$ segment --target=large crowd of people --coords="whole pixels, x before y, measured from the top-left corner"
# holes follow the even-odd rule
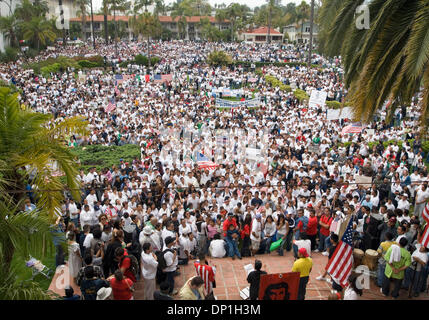
[[[81,184],[81,199],[68,198],[62,207],[62,216],[56,221],[69,243],[68,262],[70,273],[80,287],[85,299],[97,299],[97,293],[107,297],[112,290],[114,299],[132,299],[133,283],[144,278],[145,299],[167,299],[175,295],[200,299],[212,295],[215,269],[206,263],[205,256],[239,258],[269,253],[271,244],[282,239],[277,254],[293,250],[296,261],[318,253],[331,256],[337,243],[342,223],[351,217],[354,222],[354,247],[363,250],[379,250],[377,282],[386,296],[391,282],[396,283],[392,295],[396,298],[401,287],[412,285],[415,296],[426,289],[428,255],[426,249],[418,244],[424,222],[422,212],[429,198],[427,165],[429,154],[424,152],[418,124],[420,98],[416,97],[406,111],[399,109],[391,122],[387,121],[387,110],[381,110],[361,133],[341,134],[345,120],[327,120],[327,106],[311,106],[295,97],[293,93],[270,85],[265,78],[269,74],[287,85],[311,93],[313,89],[326,91],[328,99],[342,102],[347,93],[342,82],[341,59],[327,59],[316,54],[311,58],[319,67],[265,65],[258,71],[244,66],[214,67],[206,63],[207,55],[214,49],[225,50],[236,60],[255,62],[305,62],[304,49],[290,45],[218,44],[172,41],[152,43],[151,54],[160,58],[160,62],[151,68],[129,65],[121,70],[112,45],[99,45],[96,50],[89,47],[62,47],[33,60],[37,61],[48,57],[98,54],[104,56],[115,71],[97,70],[86,71],[77,76],[73,69],[45,78],[24,69],[25,59],[0,67],[0,77],[21,89],[20,102],[36,112],[52,113],[57,123],[70,116],[83,115],[89,122],[90,134],[86,136],[69,136],[68,146],[136,144],[141,148],[141,157],[128,162],[120,159],[111,167],[81,171],[77,178]],[[259,108],[247,108],[244,104],[228,112],[215,107],[215,95],[228,89],[233,89],[242,100],[259,99]],[[206,269],[179,291],[174,282],[180,266],[196,259],[196,270]],[[144,49],[145,44],[119,43],[118,48],[121,61],[130,60]],[[200,169],[197,159],[201,156],[217,165],[212,168]],[[172,80],[167,82],[153,81],[156,74],[172,74]],[[326,275],[318,278],[332,282],[334,290],[341,291],[341,287]],[[247,156],[248,148],[259,151],[257,159]],[[58,245],[57,264],[63,264],[63,253]],[[360,177],[371,177],[370,185],[359,184]],[[26,202],[26,210],[35,209],[31,196]],[[106,105],[113,102],[116,106],[106,113]],[[117,73],[125,76],[118,82]]]

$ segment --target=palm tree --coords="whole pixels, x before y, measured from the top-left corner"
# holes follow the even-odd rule
[[[102,10],[104,19],[103,19],[105,38],[105,43],[108,44],[108,23],[109,8],[109,0],[103,0],[102,5]]]
[[[14,47],[17,44],[16,39],[16,31],[18,26],[18,22],[15,15],[13,13],[12,15],[4,17],[0,17],[0,30],[4,35],[5,37],[10,39],[10,46]]]
[[[164,2],[163,0],[154,0],[155,2],[155,12],[153,12],[157,15],[161,15],[159,14],[166,15],[167,13],[167,7]]]
[[[301,33],[300,31],[301,41],[304,30],[303,29],[304,22],[309,20],[310,16],[310,6],[304,1],[303,0],[299,6],[297,6],[297,22],[301,22]]]
[[[390,118],[398,105],[406,106],[410,104],[412,99],[418,92],[422,92],[421,111],[421,124],[422,130],[427,129],[429,112],[429,7],[426,0],[388,0],[384,1],[374,0],[368,3],[371,25],[370,29],[359,30],[354,19],[356,9],[363,1],[346,1],[334,0],[339,8],[327,31],[326,51],[330,54],[340,52],[343,57],[345,73],[345,84],[349,91],[347,98],[354,109],[356,119],[367,122],[371,120],[374,113],[381,108],[388,99],[392,102],[388,110]],[[322,5],[321,13],[326,10],[327,2]],[[333,49],[335,43],[340,50]]]
[[[236,20],[242,15],[243,11],[241,5],[240,5],[237,3],[233,3],[229,5],[226,10],[228,18],[230,19],[231,25],[231,40],[233,43],[234,39],[234,28]]]
[[[86,41],[86,21],[87,11],[87,7],[89,4],[89,0],[76,0],[75,3],[79,9],[77,13],[79,17],[80,15],[82,19],[82,37],[83,41]]]
[[[10,88],[1,87],[0,92],[0,227],[0,277],[10,274],[13,257],[27,258],[30,253],[37,256],[45,254],[52,246],[52,230],[51,226],[55,218],[55,210],[60,207],[64,196],[62,192],[63,186],[59,177],[53,175],[51,163],[56,163],[65,176],[67,183],[75,199],[81,197],[78,191],[77,170],[74,161],[74,156],[64,144],[65,136],[71,134],[87,134],[87,123],[81,118],[70,118],[58,124],[48,123],[52,120],[52,116],[21,109],[18,100],[18,93],[12,93]],[[32,184],[38,209],[32,212],[22,212],[23,202],[27,192],[26,188],[27,184]],[[8,285],[15,286],[11,279],[6,279]],[[23,290],[18,297],[26,294],[24,285]],[[3,280],[2,284],[0,294],[4,294]]]
[[[223,9],[217,9],[216,12],[215,18],[219,25],[219,32],[221,29],[221,23],[222,23],[226,20],[227,16],[227,14],[225,10]]]
[[[189,16],[188,10],[183,6],[179,4],[175,3],[174,2],[171,13],[171,17],[174,22],[175,20],[177,25],[179,36],[179,38],[184,39],[186,38],[187,22],[186,16]]]
[[[53,41],[55,39],[56,35],[52,28],[52,25],[43,17],[34,17],[30,20],[32,21],[24,22],[22,25],[23,36],[25,40],[32,40],[37,46],[37,50],[40,51],[40,44],[46,45],[47,40]]]
[[[267,43],[269,43],[271,42],[270,35],[271,24],[272,16],[272,12],[273,8],[275,5],[275,0],[267,0],[268,8],[268,21],[267,38]]]
[[[114,39],[115,43],[115,50],[116,56],[118,55],[117,46],[117,40],[118,30],[116,18],[116,13],[117,11],[124,12],[130,8],[130,2],[126,0],[109,0],[110,8],[110,10],[113,10],[114,16],[115,35]]]

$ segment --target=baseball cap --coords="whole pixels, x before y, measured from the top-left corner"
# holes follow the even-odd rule
[[[304,248],[300,248],[298,251],[301,255],[305,257],[305,258],[309,256],[306,249]]]
[[[231,212],[230,212],[226,215],[228,216],[232,216],[235,215]]]
[[[258,219],[262,218],[262,215],[258,213],[255,215],[256,220],[257,219]]]

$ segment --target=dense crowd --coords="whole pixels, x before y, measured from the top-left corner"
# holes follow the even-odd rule
[[[57,123],[68,117],[82,114],[90,123],[90,136],[70,136],[67,142],[70,147],[95,144],[110,145],[136,144],[141,147],[141,157],[129,162],[120,159],[111,168],[93,169],[79,174],[82,199],[66,199],[58,223],[70,244],[68,263],[70,270],[86,299],[95,299],[97,291],[84,292],[90,278],[92,288],[112,287],[114,299],[132,299],[132,285],[140,278],[144,277],[145,297],[164,299],[176,293],[174,278],[178,273],[178,266],[197,258],[196,269],[210,270],[210,280],[204,275],[189,282],[192,294],[204,284],[204,297],[212,293],[215,268],[207,265],[205,256],[238,258],[271,252],[270,245],[281,239],[277,254],[293,250],[296,258],[314,253],[332,256],[342,223],[351,218],[354,222],[354,247],[364,250],[379,250],[377,282],[388,295],[390,282],[395,282],[394,296],[414,278],[413,289],[416,296],[426,287],[428,255],[418,244],[424,222],[422,212],[429,197],[427,162],[429,155],[424,152],[418,124],[420,97],[404,112],[400,108],[390,123],[386,121],[387,110],[381,110],[370,124],[359,134],[341,134],[345,120],[328,120],[326,106],[311,106],[297,99],[294,94],[269,85],[264,76],[272,75],[288,86],[304,90],[310,95],[313,89],[327,91],[329,100],[342,101],[347,93],[342,84],[341,59],[326,59],[316,54],[312,58],[319,68],[302,66],[280,67],[265,64],[258,73],[252,67],[234,66],[227,68],[209,66],[205,62],[207,56],[214,48],[224,50],[237,60],[305,62],[304,50],[293,46],[175,42],[154,42],[150,53],[162,59],[152,69],[130,65],[121,71],[112,46],[99,46],[96,51],[86,46],[81,48],[59,48],[46,56],[101,54],[113,65],[116,71],[95,70],[84,73],[83,81],[71,70],[45,78],[23,69],[24,60],[0,67],[1,77],[22,89],[21,103],[38,112],[52,113]],[[230,112],[214,108],[213,89],[236,88],[243,99],[260,99],[260,107],[255,110],[241,106]],[[143,44],[119,43],[121,60],[130,60],[143,49]],[[171,82],[145,81],[145,75],[161,74],[172,74]],[[201,154],[219,166],[201,170],[196,160]],[[246,147],[261,151],[258,160],[246,156]],[[399,256],[411,255],[407,261],[398,262],[398,251],[389,247],[400,245]],[[117,73],[142,77],[131,76],[119,82],[115,77]],[[28,198],[25,210],[34,210],[33,199]],[[362,177],[372,178],[369,185],[358,184]],[[114,101],[116,107],[107,113],[105,107]],[[333,289],[341,292],[341,287],[332,279]],[[63,263],[59,245],[57,265]],[[392,276],[391,250],[396,264]],[[403,141],[401,147],[392,141]],[[161,289],[156,291],[156,279]]]

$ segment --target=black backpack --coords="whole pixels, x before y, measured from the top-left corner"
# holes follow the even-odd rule
[[[165,249],[167,250],[156,252],[158,264],[158,269],[162,271],[167,267],[168,267],[165,260],[164,256],[166,252],[172,252],[173,254],[173,250],[171,249]]]
[[[130,260],[130,266],[129,270],[133,273],[135,277],[137,277],[139,273],[139,264],[136,257],[132,254],[128,254],[128,255],[123,257],[122,261],[127,258],[131,259]]]

